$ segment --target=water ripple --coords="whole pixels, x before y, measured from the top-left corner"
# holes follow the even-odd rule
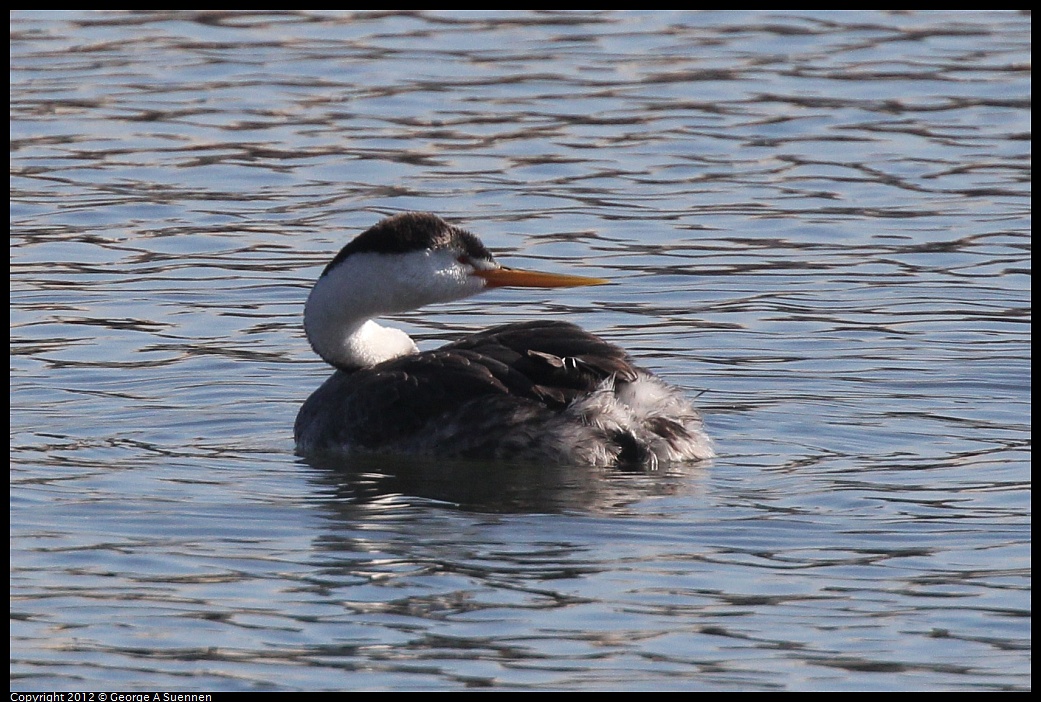
[[[1020,12],[718,11],[14,11],[11,16],[11,689],[454,689],[697,690],[1030,689],[1030,14]],[[506,262],[610,277],[617,284],[540,297],[512,290],[395,318],[425,348],[493,323],[559,315],[624,344],[640,361],[696,395],[721,456],[709,466],[634,474],[533,467],[372,462],[326,465],[293,457],[291,427],[297,406],[329,371],[311,355],[300,329],[300,307],[315,276],[352,233],[398,210],[434,210],[475,230]]]

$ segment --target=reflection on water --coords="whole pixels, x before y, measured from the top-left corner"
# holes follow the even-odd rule
[[[525,513],[548,513],[613,510],[638,500],[687,492],[697,487],[697,477],[709,468],[707,464],[678,464],[662,470],[636,472],[580,466],[538,465],[527,463],[507,464],[408,457],[352,456],[333,458],[311,458],[306,462],[324,473],[331,497],[349,503],[364,503],[402,495],[434,500],[447,506],[480,512]]]
[[[11,14],[11,689],[812,689],[1030,689],[1030,14],[1010,12],[310,12],[16,11]],[[612,278],[615,285],[542,295],[507,290],[394,318],[424,349],[494,323],[551,317],[569,319],[629,349],[640,362],[696,396],[721,457],[708,466],[648,473],[362,459],[334,465],[303,462],[292,454],[295,409],[328,374],[303,340],[300,313],[309,286],[334,251],[385,213],[430,210],[467,225],[509,264]]]

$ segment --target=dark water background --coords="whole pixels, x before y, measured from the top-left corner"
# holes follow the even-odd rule
[[[304,689],[1021,690],[1031,688],[1030,421],[1030,14],[1010,12],[215,12],[11,12],[11,689]],[[617,285],[564,292],[505,291],[396,318],[425,348],[492,323],[548,316],[570,319],[627,347],[640,361],[697,396],[721,456],[711,463],[637,475],[598,471],[366,461],[328,467],[295,458],[290,428],[298,405],[328,374],[301,336],[301,303],[326,260],[354,233],[399,210],[433,210],[476,231],[504,262],[613,278]]]

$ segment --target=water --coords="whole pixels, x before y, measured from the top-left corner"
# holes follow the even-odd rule
[[[1030,689],[1030,15],[1010,12],[44,12],[11,13],[11,685],[13,690],[627,689],[634,690],[1019,690]],[[568,318],[629,348],[641,362],[696,395],[720,455],[713,463],[646,473],[377,460],[324,466],[294,457],[291,430],[298,404],[329,374],[303,340],[299,313],[311,282],[346,239],[390,212],[430,209],[477,231],[505,263],[612,278],[617,285],[555,292],[504,291],[395,318],[424,348],[493,323],[545,316]]]

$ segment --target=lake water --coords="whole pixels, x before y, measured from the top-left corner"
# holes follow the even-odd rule
[[[11,690],[1027,690],[1031,688],[1031,256],[1031,15],[1013,12],[310,12],[12,11],[11,18]],[[300,313],[311,282],[343,243],[386,213],[429,209],[473,229],[505,263],[612,278],[615,285],[566,291],[503,291],[394,318],[426,348],[494,323],[542,317],[568,318],[613,341],[697,399],[720,456],[711,463],[636,474],[584,469],[367,460],[322,465],[295,457],[291,429],[298,406],[329,373],[304,341]]]

